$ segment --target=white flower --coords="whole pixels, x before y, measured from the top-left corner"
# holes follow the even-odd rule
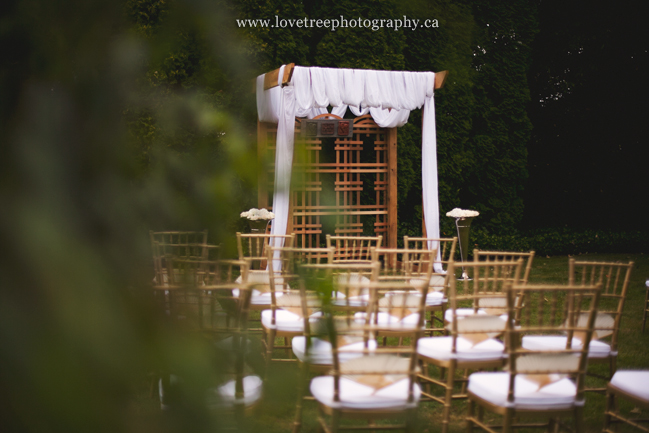
[[[271,212],[264,208],[260,209],[253,208],[248,211],[240,213],[240,217],[249,219],[253,221],[260,220],[269,220],[274,219],[275,215]]]
[[[446,216],[456,218],[471,217],[475,217],[479,215],[479,212],[472,210],[465,210],[458,208],[456,208],[451,211],[447,212]]]

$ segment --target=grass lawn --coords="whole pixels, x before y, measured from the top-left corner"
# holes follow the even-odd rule
[[[626,301],[619,336],[619,353],[617,365],[618,369],[649,369],[649,329],[642,333],[642,317],[646,290],[645,282],[649,277],[649,255],[613,254],[589,254],[576,256],[576,260],[635,262]],[[249,431],[278,432],[291,431],[295,411],[296,387],[298,369],[296,364],[274,364],[264,391],[264,399],[254,412],[248,416]],[[568,257],[535,257],[530,277],[530,283],[547,283],[558,284],[567,283],[568,273]],[[602,430],[604,417],[605,399],[603,394],[588,393],[586,398],[585,417],[585,427],[587,432],[598,432]],[[435,403],[422,403],[419,408],[417,421],[418,425],[417,431],[431,433],[441,431],[442,406]],[[155,423],[159,406],[157,397],[150,398],[148,386],[143,383],[134,405],[137,411]],[[464,417],[466,412],[466,404],[461,401],[454,401],[453,406],[450,431],[455,432],[465,431]],[[317,428],[315,403],[306,401],[303,416],[303,432],[316,432]],[[608,368],[608,364],[591,365],[591,370],[604,375]],[[260,360],[252,359],[252,369],[262,368],[262,364]],[[628,429],[620,427],[620,432]]]

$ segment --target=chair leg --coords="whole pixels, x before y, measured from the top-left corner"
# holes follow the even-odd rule
[[[611,417],[610,413],[611,414],[615,407],[615,395],[607,390],[606,399],[606,405],[604,421],[604,432],[610,432]]]
[[[503,418],[503,424],[501,432],[504,433],[508,433],[511,431],[512,427],[513,411],[510,409],[507,409]]]
[[[406,420],[405,429],[406,433],[411,433],[415,432],[415,430],[417,423],[417,410],[414,410],[409,413]]]
[[[297,433],[300,431],[301,427],[302,414],[304,397],[306,381],[307,381],[307,374],[308,368],[307,364],[300,362],[300,368],[298,380],[297,391],[296,413],[293,428],[293,433]]]
[[[267,379],[271,364],[272,356],[274,347],[274,343],[276,331],[271,329],[267,331],[266,353],[266,357],[265,361],[266,366],[265,373],[265,379]]]
[[[473,427],[474,405],[475,405],[474,401],[469,398],[468,401],[467,413],[466,422],[466,433],[472,433],[473,431]]]
[[[339,429],[340,416],[340,412],[338,410],[334,410],[332,414],[331,429],[331,433],[337,433]]]
[[[583,411],[583,407],[577,407],[575,410],[575,433],[582,433],[584,432]]]
[[[454,363],[451,363],[448,369],[447,374],[447,381],[445,393],[445,397],[443,417],[442,428],[442,433],[447,433],[450,417],[451,406],[452,402],[453,388],[454,377],[455,371],[455,367]]]

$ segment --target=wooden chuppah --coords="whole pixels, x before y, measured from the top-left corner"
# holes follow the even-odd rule
[[[325,230],[334,235],[361,235],[369,229],[373,235],[383,235],[386,247],[397,247],[397,128],[380,128],[369,115],[356,117],[353,122],[353,133],[351,137],[324,138],[310,137],[301,139],[304,120],[297,118],[295,128],[296,144],[295,148],[293,182],[291,192],[287,233],[295,233],[297,246],[316,247],[324,245]],[[277,124],[258,122],[258,158],[260,163],[274,159]],[[260,172],[258,179],[258,208],[271,208],[273,169],[268,172]],[[264,80],[264,91],[278,85],[280,69],[266,73]],[[282,86],[291,81],[294,64],[289,64],[283,69]],[[435,89],[441,88],[448,72],[443,71],[435,75]],[[332,114],[325,114],[317,117],[340,119]]]

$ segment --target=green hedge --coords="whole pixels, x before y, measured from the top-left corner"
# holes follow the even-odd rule
[[[471,249],[510,251],[528,251],[533,250],[540,255],[559,255],[593,253],[640,253],[649,252],[649,231],[615,231],[593,230],[578,230],[566,228],[558,229],[540,229],[527,232],[516,232],[509,235],[499,235],[491,234],[484,230],[477,229],[471,231],[470,240]]]

